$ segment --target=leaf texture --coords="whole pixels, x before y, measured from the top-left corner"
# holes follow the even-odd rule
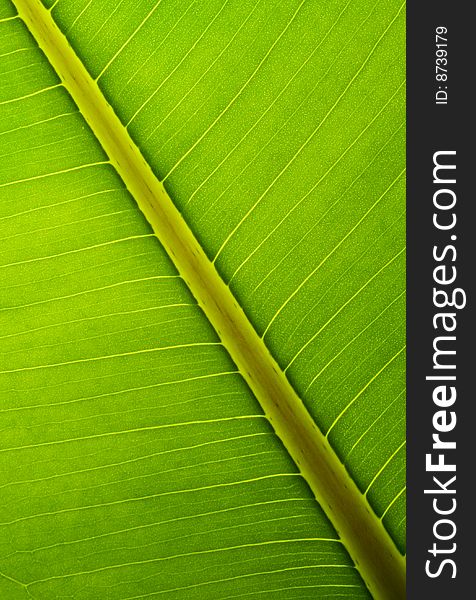
[[[253,596],[274,598],[369,597],[349,556],[224,348],[63,86],[10,3],[2,0],[0,12],[0,124],[1,348],[2,494],[0,590],[6,598],[225,598]],[[51,13],[184,216],[300,397],[403,552],[404,548],[404,272],[403,227],[404,154],[403,9],[398,3],[274,2],[71,2],[59,0]]]

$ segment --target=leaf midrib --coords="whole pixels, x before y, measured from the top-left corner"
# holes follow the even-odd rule
[[[208,319],[262,407],[266,416],[312,490],[317,500],[336,529],[370,591],[377,600],[402,600],[405,596],[405,561],[388,533],[316,424],[275,360],[209,259],[172,201],[98,87],[40,0],[13,0],[18,12],[73,99],[118,173]]]

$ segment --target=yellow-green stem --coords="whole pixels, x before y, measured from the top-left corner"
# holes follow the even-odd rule
[[[402,600],[405,596],[405,561],[382,524],[309,414],[306,408],[212,264],[174,204],[122,124],[48,12],[39,0],[13,0],[19,13],[59,76],[158,237],[258,400],[269,420],[340,536],[367,586],[376,600]]]

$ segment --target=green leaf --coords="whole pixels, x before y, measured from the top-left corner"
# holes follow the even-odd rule
[[[228,0],[57,1],[49,12],[36,0],[0,0],[0,262],[1,439],[0,594],[9,599],[241,598],[251,596],[286,599],[349,597],[402,598],[404,535],[404,10],[399,2],[367,2]]]

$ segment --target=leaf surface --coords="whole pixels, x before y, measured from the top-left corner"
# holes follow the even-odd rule
[[[273,430],[235,364],[155,236],[90,128],[11,4],[2,0],[0,13],[1,267],[2,520],[0,589],[10,598],[207,598],[259,596],[274,598],[367,597],[367,592],[341,541]],[[307,408],[400,548],[404,550],[404,426],[403,105],[402,8],[398,3],[266,2],[71,2],[59,0],[51,14],[182,213],[200,243]]]

